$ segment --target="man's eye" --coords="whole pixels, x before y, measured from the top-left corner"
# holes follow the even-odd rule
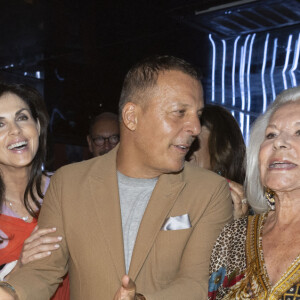
[[[296,133],[297,136],[300,136],[300,130],[297,130]]]
[[[185,113],[185,110],[179,110],[175,111],[176,114],[181,116],[182,115],[186,114]]]

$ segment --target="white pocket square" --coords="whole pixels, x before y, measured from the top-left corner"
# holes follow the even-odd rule
[[[187,214],[182,215],[173,217],[169,217],[165,222],[162,227],[161,230],[165,231],[172,230],[178,230],[191,228],[191,224],[189,219],[189,215]]]

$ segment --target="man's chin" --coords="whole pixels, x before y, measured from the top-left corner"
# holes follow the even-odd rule
[[[101,156],[104,155],[110,151],[111,150],[104,150],[98,153],[100,154],[97,155]]]

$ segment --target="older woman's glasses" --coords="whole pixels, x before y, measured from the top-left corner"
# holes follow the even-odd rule
[[[119,139],[119,135],[112,135],[108,137],[98,136],[94,138],[92,138],[92,142],[93,141],[95,145],[100,146],[104,145],[105,141],[107,141],[111,144],[113,145],[118,143],[120,138]]]

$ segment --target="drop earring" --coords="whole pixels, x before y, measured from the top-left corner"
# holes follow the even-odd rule
[[[265,193],[265,197],[267,201],[268,207],[269,205],[270,210],[275,210],[275,192],[268,188],[266,188]]]

